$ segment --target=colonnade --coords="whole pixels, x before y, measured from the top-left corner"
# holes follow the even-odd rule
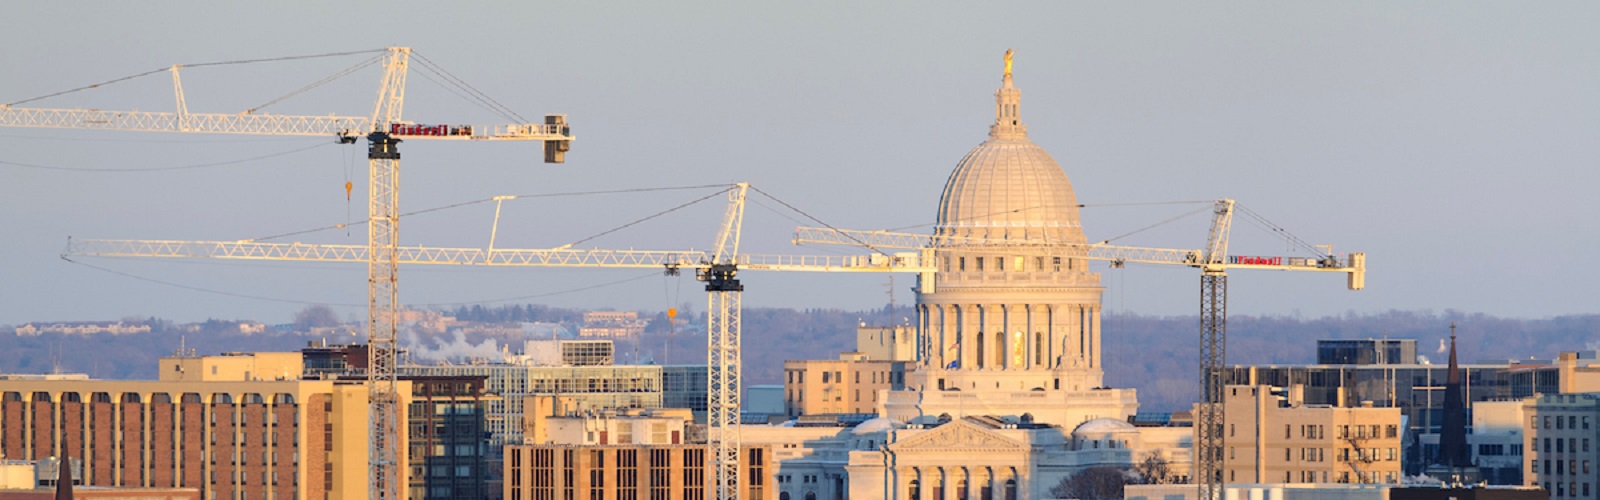
[[[1012,467],[923,466],[907,466],[898,468],[899,484],[897,498],[905,500],[1017,500],[1026,496],[1028,478]]]
[[[917,309],[921,335],[919,349],[924,367],[939,369],[985,370],[1016,370],[1053,369],[1065,367],[1098,368],[1101,348],[1099,327],[1101,310],[1099,304],[918,304]]]

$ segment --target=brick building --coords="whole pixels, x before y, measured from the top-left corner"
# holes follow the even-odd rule
[[[34,460],[67,455],[83,460],[82,483],[90,487],[199,488],[202,498],[312,499],[364,497],[367,493],[368,445],[368,393],[363,383],[313,380],[263,380],[259,375],[277,373],[275,367],[233,380],[177,380],[185,376],[171,367],[185,364],[163,362],[163,378],[156,381],[120,381],[28,378],[0,379],[0,451],[9,459]],[[402,381],[402,403],[410,403],[410,383]],[[72,449],[62,451],[63,436]],[[219,365],[215,377],[228,371]]]

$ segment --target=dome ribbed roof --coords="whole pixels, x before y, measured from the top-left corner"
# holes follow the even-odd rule
[[[996,118],[988,139],[970,151],[960,162],[946,183],[940,202],[937,231],[939,235],[999,239],[1081,243],[1085,241],[1080,227],[1078,204],[1072,186],[1065,173],[1050,155],[1027,138],[1026,128],[1020,121],[1020,91],[1012,86],[1011,76],[1006,74],[1003,87],[996,93]]]

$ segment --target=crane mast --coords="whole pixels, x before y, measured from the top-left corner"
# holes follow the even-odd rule
[[[737,262],[745,202],[749,185],[740,182],[729,194],[730,200],[717,239],[711,264],[697,272],[697,279],[705,282],[708,295],[708,427],[708,434],[712,440],[712,461],[717,500],[730,500],[739,498],[739,483],[741,444],[738,426],[740,422],[742,385],[742,284],[737,278]]]
[[[561,163],[572,139],[563,115],[547,115],[545,124],[518,124],[484,127],[467,126],[407,127],[401,119],[404,104],[407,70],[412,50],[408,47],[388,47],[382,57],[384,72],[372,113],[368,117],[261,115],[252,110],[238,113],[189,113],[178,65],[167,68],[173,78],[175,111],[171,112],[118,111],[87,109],[26,108],[0,104],[0,127],[65,128],[152,132],[336,137],[339,143],[353,144],[363,135],[368,141],[369,176],[368,241],[362,253],[368,268],[368,314],[367,329],[370,357],[367,382],[369,393],[369,499],[402,499],[400,397],[396,375],[396,339],[398,316],[398,264],[402,255],[398,244],[400,144],[402,136],[428,139],[544,141],[546,163]],[[347,255],[356,253],[347,248],[336,251]]]
[[[1194,455],[1199,498],[1203,500],[1221,500],[1224,481],[1223,475],[1224,463],[1225,417],[1223,401],[1226,354],[1227,282],[1227,248],[1232,220],[1234,201],[1226,199],[1217,201],[1213,209],[1213,220],[1201,268],[1199,327],[1200,402],[1195,420],[1196,438]]]

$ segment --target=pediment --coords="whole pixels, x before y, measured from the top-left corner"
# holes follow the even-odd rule
[[[991,430],[964,420],[954,420],[945,424],[889,446],[895,452],[913,451],[1027,451],[1027,446]]]

